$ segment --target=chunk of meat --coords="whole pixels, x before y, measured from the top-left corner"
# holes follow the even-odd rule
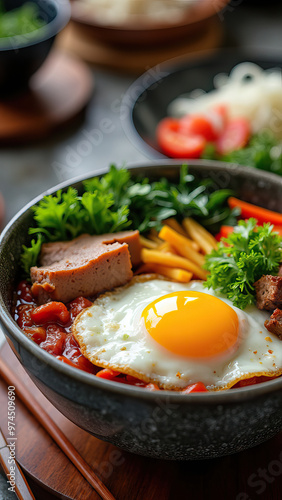
[[[72,256],[80,253],[82,247],[86,245],[88,246],[93,244],[101,244],[110,245],[116,242],[121,243],[127,243],[133,268],[139,265],[141,261],[141,246],[138,229],[135,231],[127,231],[93,236],[86,234],[84,234],[70,241],[64,242],[58,242],[46,243],[42,245],[40,257],[40,266],[48,266],[68,257],[68,256]]]
[[[282,307],[282,276],[263,275],[254,285],[256,292],[257,307],[260,309],[264,309],[273,311],[274,309]]]
[[[270,317],[270,319],[265,321],[264,325],[267,329],[270,332],[278,336],[279,339],[282,340],[282,310],[277,308]]]
[[[50,263],[41,267],[31,267],[32,294],[37,298],[39,303],[44,303],[49,299],[66,303],[79,296],[93,296],[97,294],[124,284],[132,278],[131,261],[127,243],[122,244],[117,242],[110,244],[104,244],[87,235],[67,243],[55,243],[57,251],[57,261],[55,261],[54,255],[54,249],[48,254],[53,256],[49,261]]]

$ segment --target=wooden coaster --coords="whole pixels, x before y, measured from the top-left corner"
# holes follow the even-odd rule
[[[8,143],[22,143],[48,137],[54,130],[67,124],[79,116],[89,101],[93,87],[93,78],[91,72],[85,63],[77,60],[71,56],[54,50],[40,69],[30,80],[29,90],[21,94],[10,96],[5,99],[0,100],[0,143],[4,145]]]
[[[130,454],[95,438],[79,428],[57,411],[35,386],[20,364],[9,346],[6,342],[1,350],[0,355],[22,380],[84,458],[99,476],[117,500],[149,500],[194,499],[200,500],[213,499],[243,499],[255,497],[259,487],[263,483],[263,500],[271,500],[281,497],[282,478],[281,465],[282,433],[266,443],[238,454],[217,459],[193,462],[174,462],[150,459]],[[61,499],[82,500],[99,500],[100,498],[20,401],[16,390],[16,457],[24,472],[43,488]],[[7,422],[7,384],[0,379],[0,424],[3,434],[8,437]],[[268,481],[259,480],[259,470],[267,471]],[[46,494],[40,494],[36,498],[44,499]]]
[[[223,37],[222,23],[216,18],[212,18],[209,22],[206,23],[206,28],[201,32],[197,38],[189,39],[185,42],[169,44],[156,47],[135,48],[119,46],[103,43],[90,36],[87,31],[85,33],[76,27],[75,23],[71,22],[64,32],[59,37],[58,43],[60,48],[61,47],[90,63],[117,70],[137,74],[141,73],[149,68],[169,59],[203,50],[213,49],[219,47]]]

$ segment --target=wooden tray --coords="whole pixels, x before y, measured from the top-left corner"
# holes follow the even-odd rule
[[[59,413],[38,390],[25,372],[6,342],[0,352],[1,356],[25,382],[34,395],[56,422],[81,454],[99,475],[115,497],[119,500],[171,500],[180,499],[201,500],[213,499],[222,500],[252,500],[258,498],[265,500],[281,499],[282,475],[282,433],[271,440],[257,447],[235,455],[212,460],[189,462],[175,462],[150,459],[130,454],[95,438],[79,428]],[[36,498],[41,500],[46,497],[45,489],[53,494],[47,498],[55,498],[79,500],[96,500],[100,498],[94,491],[28,411],[23,406],[18,398],[16,398],[16,428],[17,440],[16,457],[25,473],[44,489]],[[0,378],[0,423],[3,433],[7,437],[7,385]]]
[[[212,50],[219,47],[223,39],[223,30],[222,23],[216,18],[212,18],[206,25],[205,30],[193,38],[176,43],[161,44],[161,47],[157,46],[143,47],[126,47],[104,43],[100,40],[96,39],[87,32],[77,28],[74,22],[71,22],[58,38],[57,45],[72,54],[83,59],[87,62],[92,64],[119,71],[135,74],[139,74],[158,64],[174,57],[192,54],[198,51],[207,50]]]
[[[53,50],[42,67],[34,74],[29,83],[29,89],[19,94],[0,99],[0,145],[24,143],[34,141],[48,137],[56,130],[61,129],[78,118],[85,108],[91,97],[93,88],[93,79],[91,71],[84,62],[78,60],[72,56]]]

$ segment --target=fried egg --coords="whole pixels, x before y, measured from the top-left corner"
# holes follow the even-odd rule
[[[263,323],[269,315],[251,305],[243,311],[233,306],[231,301],[209,289],[205,288],[202,281],[191,281],[187,285],[165,280],[155,276],[134,277],[129,284],[118,288],[101,296],[87,309],[78,316],[73,326],[73,332],[84,355],[93,363],[98,366],[111,369],[134,376],[146,382],[153,382],[163,389],[180,390],[193,383],[203,382],[209,390],[228,389],[241,380],[257,376],[266,376],[273,377],[282,374],[282,343],[277,337],[266,330]]]

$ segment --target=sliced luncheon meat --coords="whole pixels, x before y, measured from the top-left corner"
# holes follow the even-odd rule
[[[133,268],[139,265],[141,261],[141,246],[138,229],[133,231],[126,231],[93,236],[86,234],[80,236],[71,241],[63,242],[46,243],[42,245],[40,260],[40,264],[43,266],[48,266],[60,260],[80,253],[81,249],[81,245],[87,244],[91,245],[95,243],[111,244],[115,242],[122,243],[127,243]]]
[[[97,236],[83,235],[69,242],[62,242],[50,243],[43,245],[40,262],[42,267],[31,267],[32,292],[41,304],[49,299],[65,303],[79,296],[93,296],[97,294],[127,283],[132,278],[131,261],[128,244],[115,241],[116,235],[107,235]]]

